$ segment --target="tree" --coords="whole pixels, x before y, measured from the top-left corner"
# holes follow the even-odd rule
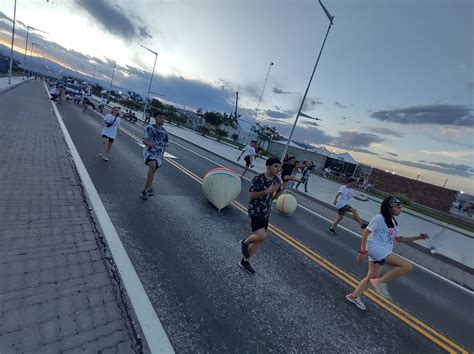
[[[281,138],[282,137],[278,132],[275,127],[271,127],[257,122],[252,128],[252,131],[257,134],[258,138],[261,140],[269,142],[272,140],[277,140]]]
[[[219,127],[216,127],[214,130],[215,136],[216,134],[217,141],[222,141],[220,140],[224,137],[227,137],[229,133],[225,130]]]

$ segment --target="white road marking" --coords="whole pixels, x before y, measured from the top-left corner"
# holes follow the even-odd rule
[[[72,140],[55,103],[51,101],[56,117],[62,130],[79,174],[109,247],[123,283],[140,325],[151,353],[174,353],[174,350],[164,329],[146,293],[133,265],[128,256],[124,247],[108,214],[77,150]],[[45,83],[45,88],[49,96],[49,93]]]

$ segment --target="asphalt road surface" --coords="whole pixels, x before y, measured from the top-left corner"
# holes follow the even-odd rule
[[[354,283],[366,274],[367,265],[354,262],[360,239],[340,229],[336,238],[326,232],[329,223],[314,213],[333,219],[335,212],[297,195],[300,206],[289,218],[275,213],[271,215],[272,232],[253,262],[258,273],[253,277],[245,273],[237,264],[241,257],[239,241],[250,233],[249,218],[239,205],[227,207],[219,213],[203,196],[200,181],[208,170],[222,165],[240,172],[241,168],[177,137],[172,137],[167,152],[174,156],[164,162],[155,179],[156,196],[144,201],[137,196],[143,187],[147,169],[142,159],[141,126],[122,120],[122,130],[113,145],[109,163],[97,158],[100,148],[101,117],[89,109],[85,114],[79,105],[63,103],[58,108],[77,149],[139,275],[175,350],[179,352],[395,352],[415,353],[474,350],[472,310],[474,306],[473,295],[417,267],[407,276],[392,283],[390,287],[394,300],[388,302],[373,292],[362,298],[368,311],[362,312],[344,299]],[[22,85],[25,94],[46,96],[46,91],[35,83]],[[237,201],[245,208],[248,201],[249,182],[245,181]],[[343,225],[359,232],[355,221],[345,218]]]

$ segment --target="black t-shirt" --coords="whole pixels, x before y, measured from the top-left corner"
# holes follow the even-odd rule
[[[285,176],[290,175],[292,174],[294,167],[295,169],[295,164],[285,163],[282,165],[281,172],[281,176],[282,180],[283,180]]]
[[[271,210],[272,194],[268,194],[268,195],[249,201],[248,206],[248,213],[249,217],[261,217],[268,220]],[[273,184],[277,184],[281,183],[279,178],[275,176],[273,179],[268,179],[263,172],[253,178],[249,191],[250,192],[260,192],[265,190],[272,186]]]

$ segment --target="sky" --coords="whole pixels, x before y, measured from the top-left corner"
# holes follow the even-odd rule
[[[48,33],[30,31],[30,40],[45,47],[36,47],[36,54],[65,65],[70,69],[92,76],[96,64],[96,77],[109,82],[114,60],[118,69],[114,79],[114,84],[146,94],[155,56],[138,45],[138,42],[159,53],[151,91],[167,100],[188,107],[232,113],[237,90],[243,127],[247,129],[255,118],[260,95],[262,99],[257,120],[276,127],[284,137],[289,134],[329,24],[327,17],[316,0],[86,0],[18,0],[15,50],[24,51],[27,24]],[[304,105],[304,113],[322,119],[318,121],[300,118],[293,139],[315,145],[323,145],[337,152],[347,151],[359,162],[411,178],[430,183],[474,194],[474,67],[474,2],[470,0],[324,0],[325,6],[335,18]],[[0,44],[10,47],[14,0],[0,0]],[[268,80],[264,90],[264,82],[268,72]]]

